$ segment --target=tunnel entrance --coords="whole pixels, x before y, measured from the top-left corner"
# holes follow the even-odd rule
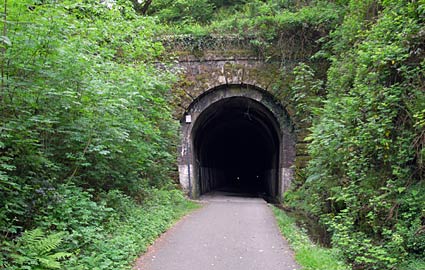
[[[271,94],[257,87],[248,85],[221,85],[206,92],[195,98],[181,119],[181,132],[182,138],[178,163],[180,184],[190,197],[196,198],[201,195],[214,191],[223,191],[240,194],[244,196],[261,196],[268,200],[281,200],[283,192],[288,188],[293,177],[293,167],[295,156],[295,137],[290,119],[286,111]]]
[[[274,198],[277,194],[278,179],[279,147],[278,125],[272,114],[263,105],[256,101],[245,97],[231,97],[217,102],[208,107],[198,118],[198,122],[193,131],[193,140],[194,152],[197,163],[195,175],[199,184],[199,193],[203,194],[217,190],[240,194],[246,196],[263,196],[267,198]]]

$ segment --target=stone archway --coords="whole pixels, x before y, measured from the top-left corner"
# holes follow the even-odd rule
[[[278,101],[269,93],[257,87],[250,85],[239,84],[231,85],[227,84],[216,87],[205,92],[195,99],[190,105],[181,121],[181,143],[179,159],[179,178],[182,186],[192,198],[219,189],[225,189],[233,192],[262,194],[270,200],[280,200],[284,191],[288,188],[293,176],[292,166],[295,158],[295,139],[291,122],[287,113]]]

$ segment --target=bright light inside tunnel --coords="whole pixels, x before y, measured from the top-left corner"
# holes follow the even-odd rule
[[[232,97],[214,103],[201,114],[193,131],[196,165],[196,173],[201,195],[216,190],[231,192],[249,196],[256,196],[273,197],[277,195],[278,184],[279,140],[277,123],[272,114],[261,104],[251,99],[242,97]]]

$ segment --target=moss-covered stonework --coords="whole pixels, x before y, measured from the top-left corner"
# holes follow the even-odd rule
[[[243,97],[245,91],[250,91],[254,88],[261,89],[271,94],[280,104],[290,119],[291,127],[296,145],[295,152],[296,157],[291,166],[297,169],[304,167],[308,160],[306,136],[308,135],[308,127],[302,120],[296,118],[294,108],[290,103],[290,99],[287,89],[293,79],[292,71],[296,64],[304,60],[313,52],[309,51],[305,54],[300,54],[300,49],[295,47],[292,53],[288,53],[287,45],[285,48],[287,57],[280,56],[275,54],[269,57],[260,54],[258,49],[246,40],[226,40],[222,37],[217,42],[212,38],[201,42],[197,39],[188,36],[180,39],[169,38],[165,43],[168,52],[176,57],[176,67],[180,72],[180,76],[172,90],[174,95],[175,117],[181,120],[182,124],[192,104],[213,89],[229,86],[239,85],[238,90]],[[302,56],[302,59],[294,59],[294,56]],[[187,159],[184,154],[179,160]],[[274,50],[282,52],[277,46]]]

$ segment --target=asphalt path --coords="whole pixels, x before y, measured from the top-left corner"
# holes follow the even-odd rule
[[[137,260],[134,267],[135,270],[259,270],[263,269],[272,270],[288,270],[301,269],[294,260],[293,253],[288,246],[286,240],[282,238],[271,209],[263,199],[257,198],[248,198],[219,195],[211,195],[202,197],[204,206],[200,209],[185,217],[166,233],[159,238],[149,249],[147,253]]]

